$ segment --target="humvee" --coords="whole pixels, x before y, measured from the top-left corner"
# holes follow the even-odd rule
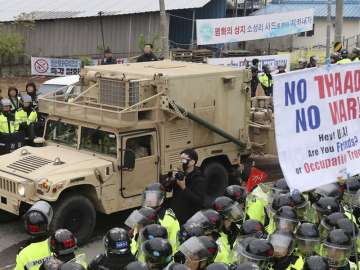
[[[81,72],[82,93],[69,99],[58,93],[51,93],[39,98],[40,111],[47,114],[44,136],[44,145],[40,147],[24,147],[6,155],[0,157],[0,218],[5,219],[9,214],[20,215],[36,201],[43,200],[50,202],[54,208],[54,217],[50,228],[67,228],[75,233],[80,243],[86,242],[92,234],[96,221],[96,212],[109,214],[141,205],[141,193],[146,185],[158,181],[161,176],[179,168],[179,153],[186,148],[195,148],[199,155],[199,164],[208,180],[208,198],[221,195],[228,184],[228,174],[239,157],[249,155],[251,151],[249,136],[250,94],[250,75],[248,71],[219,66],[163,60],[165,61],[86,67]]]

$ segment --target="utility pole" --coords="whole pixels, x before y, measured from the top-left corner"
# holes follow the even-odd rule
[[[169,43],[168,36],[169,32],[168,27],[169,26],[167,22],[165,6],[165,0],[159,0],[160,12],[160,25],[161,45],[161,49],[162,55],[164,58],[165,59],[169,59]]]
[[[343,14],[344,4],[344,0],[336,0],[336,12],[335,31],[335,42],[342,42],[343,24]]]
[[[329,59],[330,55],[330,49],[331,43],[330,39],[331,33],[331,25],[332,27],[331,18],[331,0],[328,0],[327,3],[327,28],[326,45],[326,59]]]

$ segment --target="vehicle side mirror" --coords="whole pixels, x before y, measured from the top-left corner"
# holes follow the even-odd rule
[[[122,169],[128,170],[130,171],[134,169],[135,167],[135,155],[134,151],[130,150],[125,150],[124,157],[124,159]]]

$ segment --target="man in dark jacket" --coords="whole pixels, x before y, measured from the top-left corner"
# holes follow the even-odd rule
[[[187,149],[181,152],[180,156],[183,169],[183,173],[177,173],[175,176],[175,183],[173,187],[173,196],[171,204],[171,208],[174,212],[180,224],[181,225],[185,223],[190,217],[198,211],[204,208],[204,197],[207,191],[207,186],[206,181],[200,170],[196,165],[198,160],[198,156],[195,150],[191,149]]]
[[[137,58],[137,62],[144,62],[155,61],[159,60],[157,58],[152,51],[153,49],[153,45],[151,44],[145,44],[144,49],[144,54]]]
[[[108,46],[104,52],[104,56],[105,56],[102,62],[102,65],[105,65],[116,64],[116,60],[113,56],[112,52]]]

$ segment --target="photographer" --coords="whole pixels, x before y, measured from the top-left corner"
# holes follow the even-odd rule
[[[172,188],[173,196],[170,206],[179,221],[180,225],[184,224],[192,215],[203,208],[204,196],[207,190],[206,181],[200,169],[195,166],[198,160],[198,156],[195,150],[191,149],[186,149],[180,153],[180,157],[182,165],[183,171],[170,173],[163,185],[170,191]]]

